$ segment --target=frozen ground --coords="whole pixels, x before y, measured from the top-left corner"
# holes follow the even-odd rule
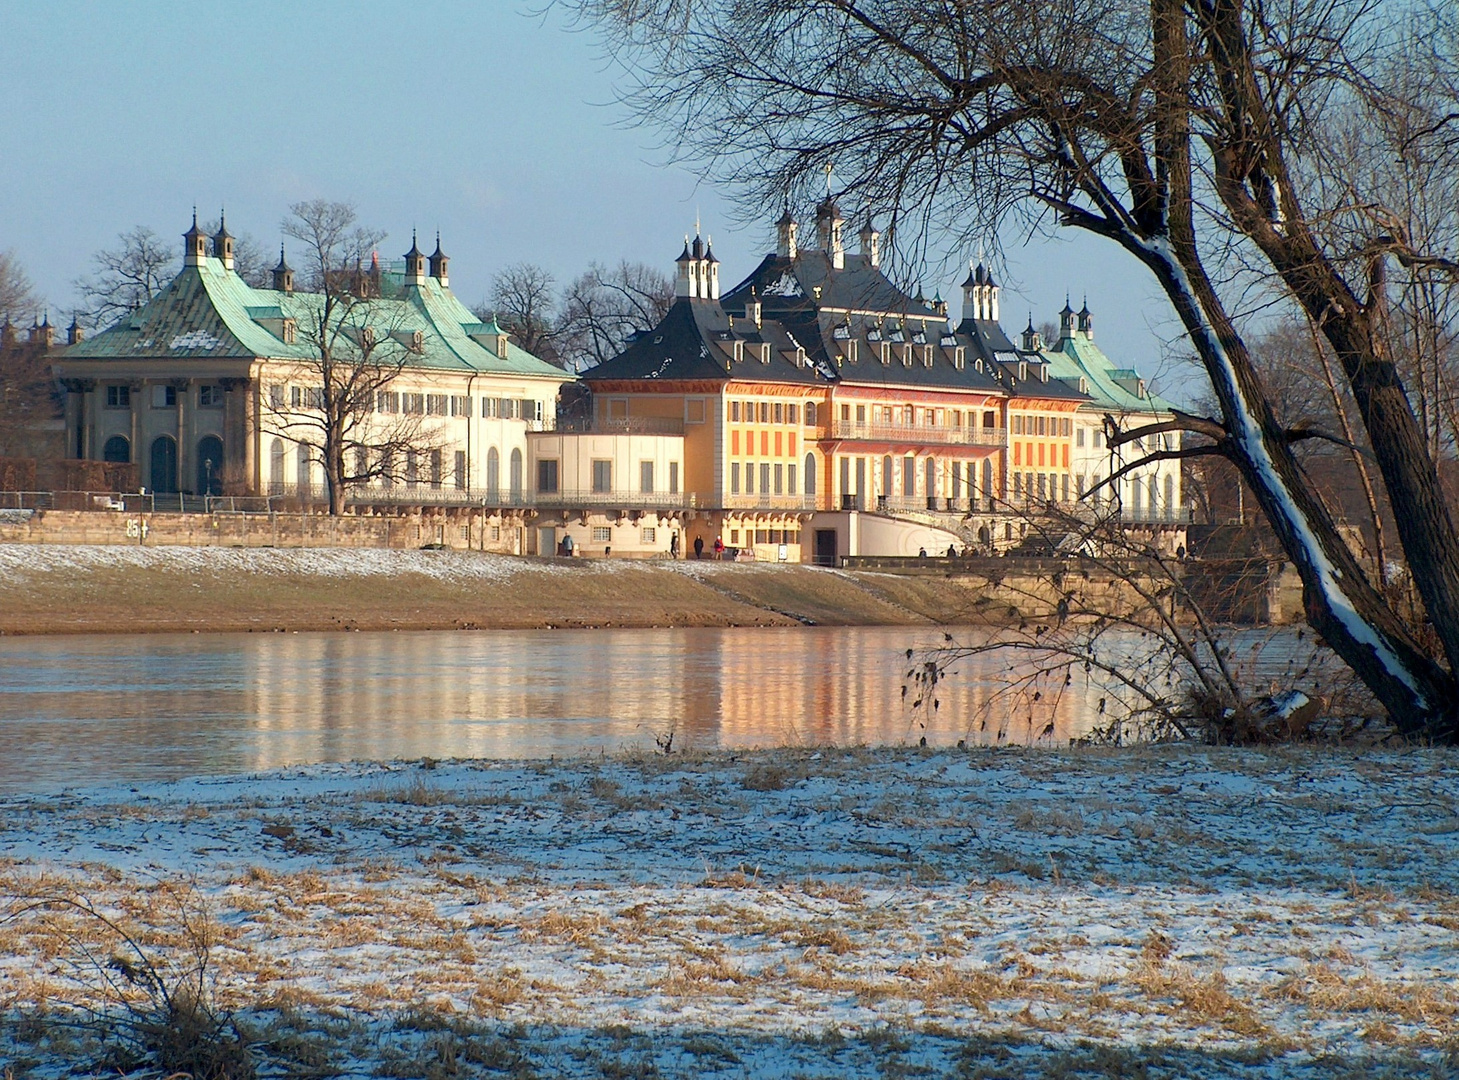
[[[1440,1077],[1459,1071],[1459,755],[1442,751],[1212,751],[1185,747],[1111,751],[796,751],[507,764],[478,762],[311,767],[266,775],[0,800],[0,890],[12,897],[87,896],[167,965],[187,943],[179,912],[206,907],[218,997],[256,1030],[266,1075],[669,1077]],[[87,1027],[66,1027],[78,1007],[102,1005],[97,968],[117,947],[96,921],[66,909],[18,909],[0,928],[0,1061],[20,1076],[56,1077],[100,1059]]]

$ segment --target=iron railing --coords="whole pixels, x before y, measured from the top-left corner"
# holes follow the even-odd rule
[[[685,423],[681,418],[657,417],[630,417],[626,418],[576,418],[559,420],[555,429],[557,434],[630,435],[684,435]]]
[[[906,425],[875,423],[861,423],[835,419],[831,425],[832,438],[841,440],[956,445],[1005,446],[1007,441],[1006,429],[971,426],[925,425]]]

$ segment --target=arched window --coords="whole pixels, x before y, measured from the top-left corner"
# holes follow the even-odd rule
[[[200,439],[197,447],[196,462],[197,476],[196,495],[218,495],[222,494],[223,442],[218,436],[209,435]]]
[[[498,449],[492,446],[488,451],[486,469],[487,501],[496,502],[500,497],[500,457]]]
[[[523,458],[520,449],[514,448],[511,453],[509,461],[509,494],[512,502],[517,503],[521,502],[523,491]]]
[[[132,460],[129,440],[123,435],[114,435],[107,439],[103,449],[103,461],[110,463],[128,463]]]
[[[302,501],[312,497],[311,489],[311,460],[310,447],[301,443],[298,448],[296,494]]]
[[[1159,503],[1158,496],[1158,485],[1157,476],[1151,475],[1148,481],[1149,510],[1152,517],[1157,516]]]
[[[269,476],[271,494],[282,494],[285,482],[285,447],[282,439],[275,438],[272,443],[270,451],[270,471]]]
[[[154,493],[167,494],[178,492],[178,457],[176,441],[170,436],[162,435],[153,440],[150,455],[150,476],[151,488]]]
[[[891,496],[893,487],[894,470],[891,456],[887,455],[882,459],[881,496]]]
[[[817,471],[815,455],[808,453],[805,458],[804,467],[804,494],[814,496],[817,491]],[[807,403],[807,410],[813,413],[815,403]],[[813,421],[808,417],[808,423]]]
[[[1174,489],[1174,479],[1173,475],[1167,474],[1164,481],[1165,497],[1165,517],[1172,520],[1175,516],[1176,504]]]
[[[985,458],[983,462],[982,497],[986,499],[991,499],[995,497],[993,478],[993,466],[991,458]]]
[[[903,497],[910,498],[914,497],[916,493],[916,479],[915,458],[909,455],[903,459],[902,492]]]
[[[807,426],[813,426],[817,424],[817,412],[818,408],[817,403],[813,401],[805,402],[804,411],[804,421]]]
[[[925,461],[925,492],[930,508],[933,500],[937,495],[936,463],[934,458],[930,456]]]

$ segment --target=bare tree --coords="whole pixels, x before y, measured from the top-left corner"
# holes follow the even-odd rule
[[[42,303],[35,291],[18,258],[13,251],[0,251],[0,323],[7,319],[17,324],[37,313]]]
[[[296,441],[323,465],[330,514],[343,514],[349,488],[377,479],[393,480],[403,459],[432,449],[418,414],[402,408],[391,385],[410,362],[415,343],[398,301],[382,301],[358,270],[385,235],[359,226],[352,205],[315,199],[293,204],[282,226],[284,234],[303,243],[303,283],[308,292],[295,295],[298,340],[308,345],[311,354],[297,375],[303,385],[271,387],[266,399],[268,425],[273,432]]]
[[[610,359],[623,349],[633,333],[650,330],[665,316],[674,299],[673,285],[663,273],[648,265],[623,261],[610,271],[595,263],[564,290],[558,330],[560,351],[568,371],[582,371]]]
[[[1386,267],[1392,260],[1439,275],[1459,272],[1453,253],[1429,247],[1351,177],[1328,181],[1345,149],[1335,135],[1339,118],[1356,110],[1412,108],[1427,119],[1412,138],[1451,169],[1459,164],[1459,115],[1452,12],[1387,7],[1372,0],[1299,0],[1279,6],[1222,0],[986,0],[975,5],[919,0],[767,0],[751,5],[697,5],[684,0],[577,0],[574,8],[606,29],[610,47],[637,77],[629,99],[677,145],[762,206],[809,196],[833,166],[842,197],[872,210],[952,228],[961,243],[992,233],[1009,214],[1086,230],[1110,240],[1154,275],[1188,334],[1220,406],[1219,419],[1179,415],[1172,422],[1113,433],[1115,447],[1172,427],[1206,437],[1156,457],[1225,456],[1236,464],[1302,578],[1310,621],[1406,731],[1453,740],[1459,734],[1459,542],[1434,458],[1385,335]],[[1292,445],[1324,433],[1286,428],[1276,418],[1234,312],[1253,271],[1293,300],[1323,333],[1353,396],[1393,510],[1412,578],[1439,641],[1429,652],[1371,582],[1304,476]],[[1405,48],[1442,75],[1415,85],[1388,78]]]
[[[117,247],[100,250],[93,257],[94,272],[90,276],[76,280],[75,284],[82,297],[81,318],[92,327],[105,327],[147,303],[175,276],[178,262],[173,245],[163,243],[149,227],[138,226],[119,235]]]
[[[557,366],[563,366],[556,347],[556,315],[553,289],[556,281],[551,273],[537,265],[520,262],[508,266],[493,277],[490,307],[481,304],[477,314],[484,319],[494,316],[500,326],[511,334],[521,348],[536,357]]]

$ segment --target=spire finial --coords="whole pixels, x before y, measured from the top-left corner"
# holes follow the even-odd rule
[[[832,196],[832,179],[834,168],[833,163],[829,160],[824,164],[824,169],[826,180],[826,193],[828,199]]]
[[[194,204],[192,212],[192,224],[195,229],[197,226],[197,208]]]
[[[700,209],[696,204],[695,234],[696,236],[700,235],[701,229],[701,222]]]

